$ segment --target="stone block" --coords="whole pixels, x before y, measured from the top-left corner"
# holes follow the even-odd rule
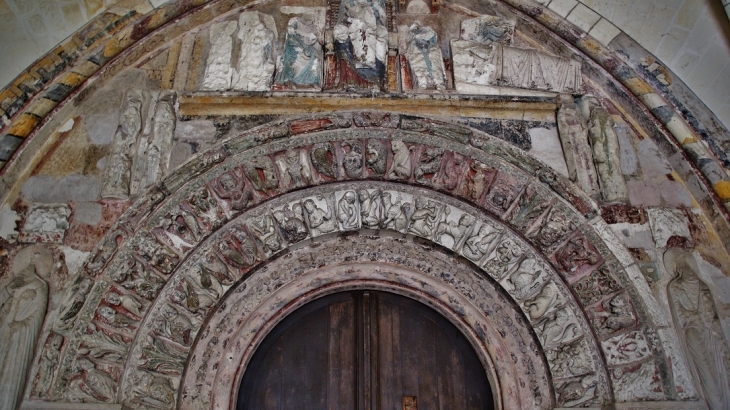
[[[549,8],[558,14],[562,17],[566,17],[571,11],[578,3],[578,0],[554,0],[549,4]]]
[[[65,205],[38,205],[34,204],[31,208],[18,237],[19,242],[26,243],[35,243],[39,242],[50,243],[62,243],[64,237],[69,225],[68,219],[71,214],[70,208]]]
[[[97,225],[101,221],[102,215],[102,207],[100,204],[93,202],[78,202],[73,207],[73,218],[74,222],[78,222],[89,225]]]
[[[100,183],[97,179],[81,175],[71,175],[67,177],[59,179],[46,175],[39,175],[29,178],[22,189],[23,196],[30,201],[41,203],[65,203],[74,201],[83,202],[90,202],[99,199]]]
[[[190,121],[184,121],[178,122],[175,131],[175,139],[186,140],[213,140],[216,135],[216,128],[212,121],[208,120],[192,120]]]
[[[17,224],[21,219],[19,215],[14,211],[11,208],[9,204],[4,204],[2,208],[0,208],[0,238],[4,239],[13,243],[17,237],[18,233],[17,228]]]
[[[660,188],[655,183],[648,181],[628,181],[627,186],[631,205],[636,206],[659,206],[661,203],[661,195]]]
[[[573,9],[567,17],[567,20],[571,22],[577,26],[585,32],[589,32],[594,25],[598,22],[601,17],[595,12],[588,7],[583,4],[577,4]]]
[[[635,224],[623,222],[620,223],[609,225],[613,232],[626,247],[630,248],[653,249],[654,247],[654,242],[651,230],[649,224]]]
[[[556,128],[551,129],[543,128],[533,128],[529,130],[530,139],[532,143],[532,148],[527,152],[544,162],[556,171],[562,174],[563,176],[568,177],[568,171],[557,130]]]
[[[618,28],[605,19],[601,18],[593,27],[588,34],[605,46],[606,46],[621,32]]]
[[[638,150],[638,158],[645,178],[650,178],[671,173],[671,170],[668,163],[662,156],[654,142],[648,139],[645,139],[639,143]]]
[[[682,210],[665,208],[648,208],[647,213],[653,237],[657,247],[665,247],[672,237],[679,237],[691,241],[691,235],[689,230],[687,218],[685,214]]]
[[[662,199],[665,206],[674,207],[692,207],[692,198],[682,184],[676,181],[665,180],[661,182],[660,188]]]
[[[0,138],[0,161],[8,161],[12,156],[17,149],[22,143],[25,139],[10,135],[5,135]]]

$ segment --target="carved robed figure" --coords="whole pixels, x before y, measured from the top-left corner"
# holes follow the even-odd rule
[[[14,410],[20,401],[25,384],[26,374],[32,362],[36,341],[45,316],[48,296],[48,288],[46,282],[38,274],[45,276],[51,268],[44,261],[53,260],[46,248],[30,247],[18,254],[12,270],[12,279],[0,292],[0,410]],[[22,254],[32,252],[28,257]]]

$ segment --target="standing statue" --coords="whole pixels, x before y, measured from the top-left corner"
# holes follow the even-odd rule
[[[625,201],[627,197],[627,190],[626,183],[620,169],[620,159],[618,138],[614,128],[614,122],[610,114],[603,108],[595,97],[588,96],[583,99],[583,114],[588,122],[588,133],[593,153],[593,159],[598,174],[599,184],[603,200],[608,202],[617,201]]]
[[[722,335],[722,332],[709,288],[698,277],[699,268],[693,256],[685,251],[671,249],[664,254],[664,263],[668,272],[676,276],[669,285],[669,293],[675,327],[683,340],[687,358],[694,370],[694,374],[710,410],[730,409],[730,384],[728,368],[728,346]]]
[[[24,390],[27,372],[32,362],[36,342],[45,316],[48,296],[48,286],[39,275],[46,276],[49,272],[54,258],[47,249],[37,246],[24,249],[16,256],[12,272],[12,279],[0,292],[0,410],[14,410],[20,401]]]

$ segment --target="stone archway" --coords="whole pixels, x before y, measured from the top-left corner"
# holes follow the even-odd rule
[[[566,406],[610,403],[616,389],[662,389],[671,382],[667,362],[646,311],[648,302],[622,267],[620,249],[602,239],[600,223],[587,220],[595,215],[595,204],[570,183],[516,149],[480,131],[440,121],[392,114],[334,114],[291,118],[251,130],[181,167],[138,201],[109,232],[85,264],[86,280],[95,282],[71,329],[55,324],[46,339],[64,337],[61,365],[55,375],[51,398],[116,402],[165,408],[205,405],[228,407],[233,389],[212,389],[221,374],[234,375],[252,349],[244,348],[212,368],[207,356],[221,357],[232,346],[255,346],[259,337],[241,330],[235,344],[214,333],[231,327],[227,309],[255,299],[240,299],[247,292],[262,292],[279,278],[277,264],[293,263],[301,267],[313,264],[312,278],[322,269],[337,279],[337,266],[348,261],[317,265],[320,241],[386,241],[402,247],[436,249],[453,264],[472,272],[470,281],[461,282],[456,274],[427,279],[436,272],[418,261],[434,256],[420,250],[412,268],[396,255],[384,261],[364,250],[350,258],[368,263],[385,262],[389,269],[370,269],[353,280],[420,295],[445,312],[472,337],[472,345],[485,344],[483,360],[495,366],[493,377],[503,408]],[[89,355],[118,358],[104,361],[110,388],[102,393],[87,384],[99,373]],[[493,292],[511,319],[494,322],[483,303]],[[520,353],[512,370],[496,364],[492,351],[512,351],[516,345]],[[252,321],[241,318],[235,324],[241,329],[265,329],[276,317],[251,315]],[[311,282],[299,289],[291,277],[291,289],[316,295],[320,286]],[[606,311],[601,317],[617,319],[587,321],[587,309]],[[605,307],[619,299],[628,308],[616,313]],[[536,342],[540,345],[538,358],[521,349]],[[361,214],[363,208],[372,209],[374,197],[384,212]],[[509,322],[523,324],[511,336],[505,329]],[[391,277],[411,277],[410,290]],[[640,368],[625,380],[623,368]],[[518,391],[500,381],[515,378]],[[344,256],[358,247],[336,247]],[[624,347],[630,344],[639,348],[628,355]],[[282,131],[293,134],[290,138],[276,139]],[[386,207],[385,194],[396,208]],[[453,300],[435,303],[450,294]],[[294,265],[283,272],[298,272]],[[291,259],[299,253],[305,260]]]

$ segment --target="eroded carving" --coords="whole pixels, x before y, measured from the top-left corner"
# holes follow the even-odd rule
[[[585,111],[589,113],[588,120],[588,135],[592,146],[593,158],[598,175],[603,200],[608,202],[617,201],[625,201],[627,197],[627,187],[620,166],[618,137],[614,129],[614,121],[610,114],[602,107],[597,99],[589,96],[584,98]]]

